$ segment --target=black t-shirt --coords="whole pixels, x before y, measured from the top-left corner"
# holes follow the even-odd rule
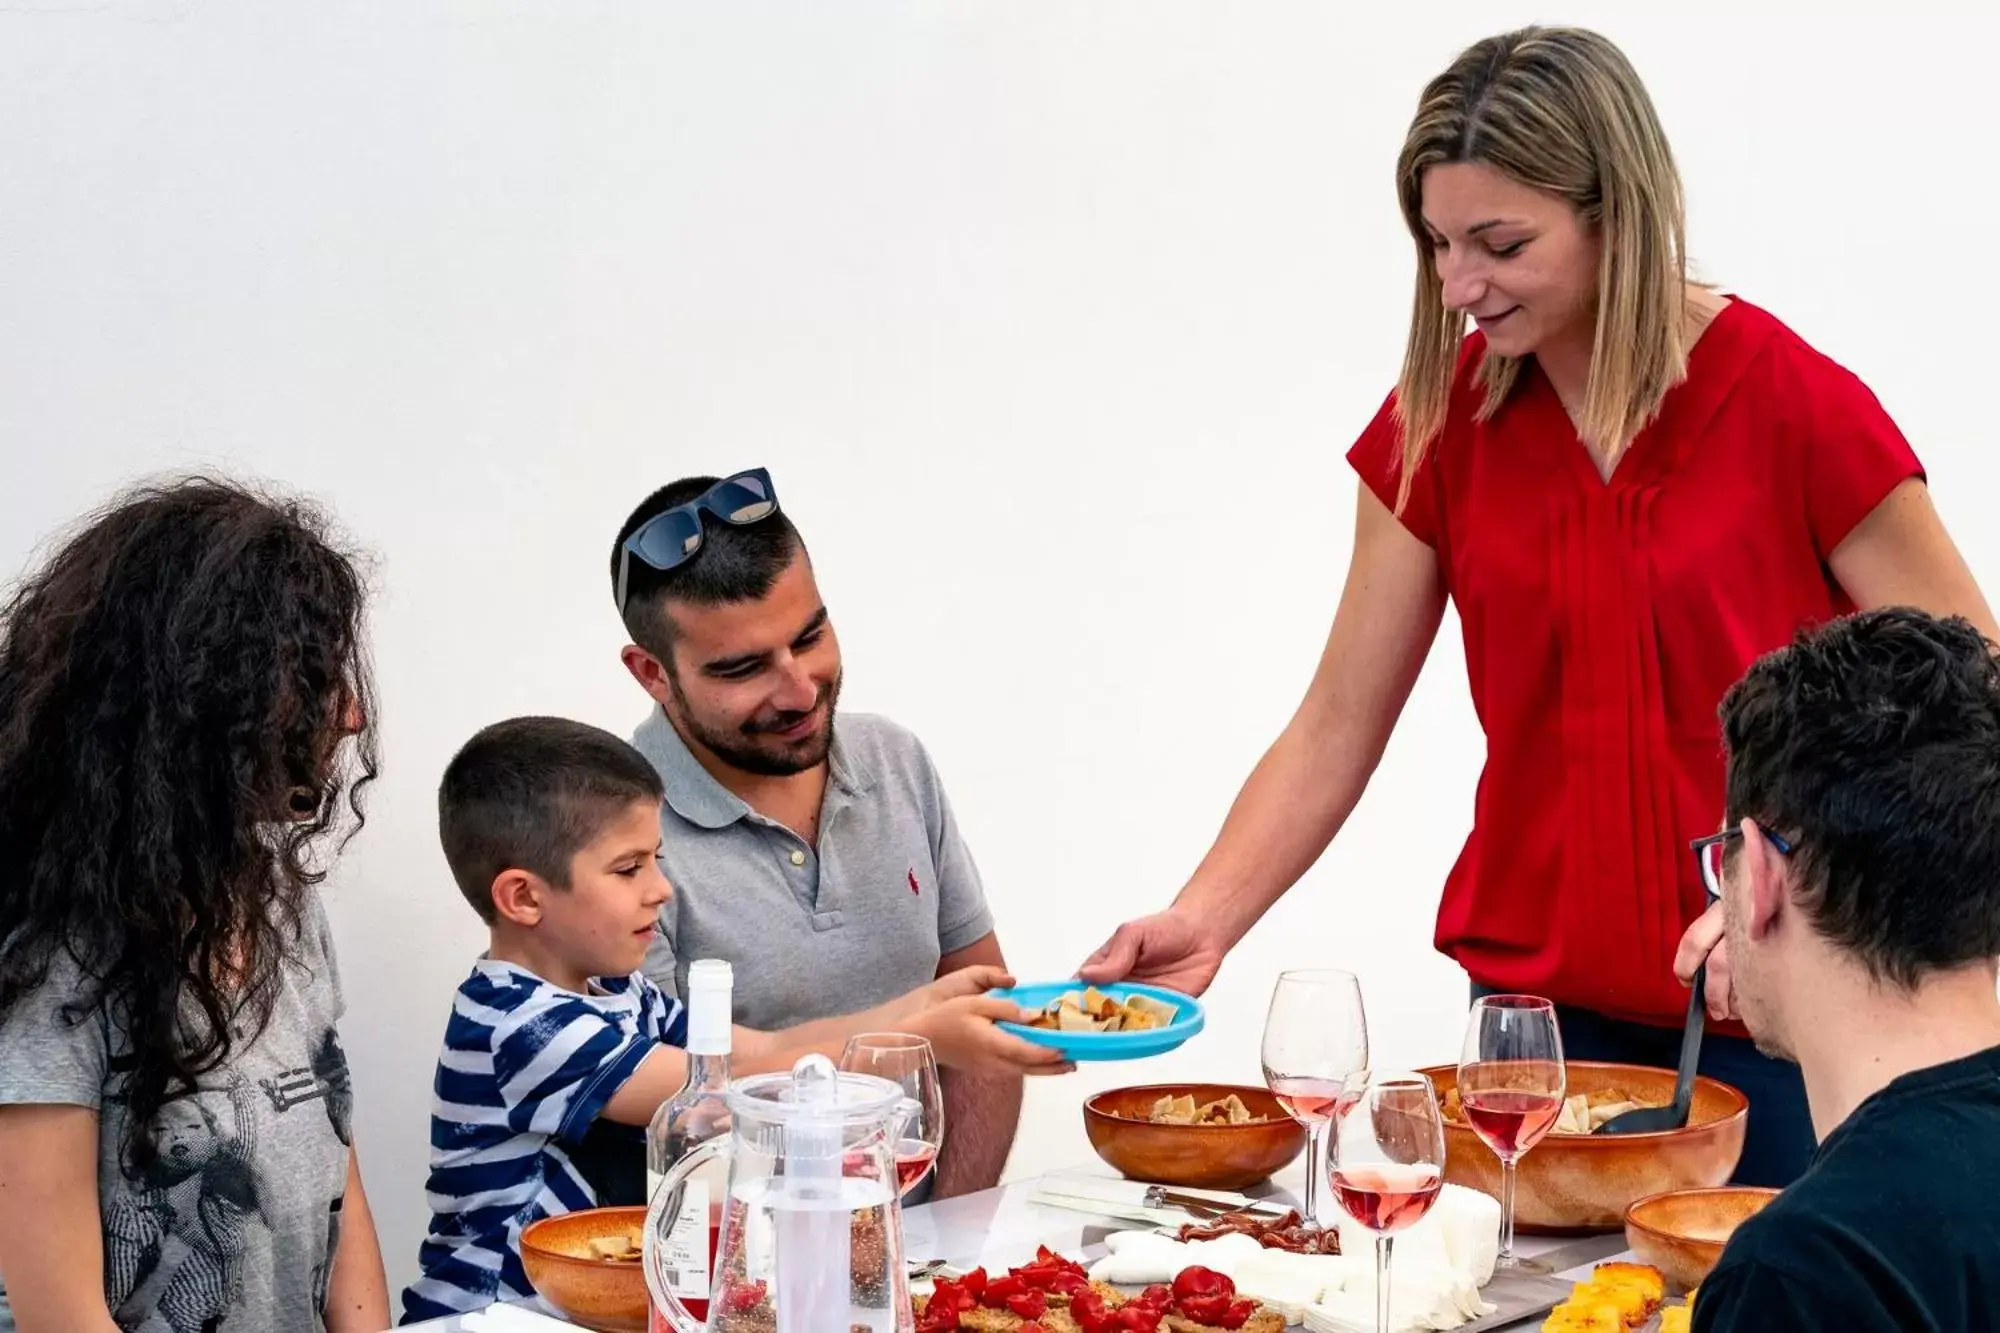
[[[1902,1076],[1868,1099],[1823,1142],[1810,1170],[1760,1213],[1741,1225],[1695,1298],[1692,1333],[1923,1333],[1973,1333],[2000,1329],[2000,1046],[1977,1054]]]

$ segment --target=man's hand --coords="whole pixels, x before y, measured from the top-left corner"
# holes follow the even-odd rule
[[[1215,979],[1226,950],[1213,932],[1189,917],[1171,910],[1124,923],[1078,970],[1079,978],[1092,984],[1127,980],[1158,985],[1192,996],[1200,996]]]
[[[933,1006],[911,1017],[905,1025],[906,1030],[929,1040],[940,1064],[978,1074],[1040,1075],[1066,1073],[1073,1068],[1059,1051],[1027,1041],[996,1026],[998,1022],[1026,1022],[1038,1016],[1035,1011],[983,993],[961,996]],[[963,969],[954,976],[980,969]]]
[[[950,1129],[949,1140],[939,1153],[930,1196],[933,1201],[992,1187],[999,1182],[1018,1130],[1024,1093],[1024,1079],[1015,1071],[987,1078],[949,1067],[940,1073],[945,1120]],[[991,932],[969,944],[940,956],[936,975],[941,978],[970,968],[1006,968],[1006,962],[996,933]]]
[[[1707,969],[1705,981],[1706,1008],[1712,1018],[1721,1021],[1740,1018],[1735,1009],[1730,977],[1728,941],[1726,937],[1722,902],[1715,902],[1684,932],[1674,962],[1675,975],[1683,985],[1691,986],[1696,970],[1706,961]]]

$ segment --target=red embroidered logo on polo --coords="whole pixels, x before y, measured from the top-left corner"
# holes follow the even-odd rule
[[[920,895],[920,890],[919,882],[915,874],[914,867],[911,867],[908,873],[907,881],[910,891],[913,895]]]

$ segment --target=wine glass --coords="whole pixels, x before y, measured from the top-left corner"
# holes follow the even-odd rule
[[[1498,1155],[1502,1170],[1502,1229],[1496,1268],[1525,1273],[1548,1273],[1548,1266],[1514,1255],[1516,1163],[1551,1129],[1560,1114],[1566,1089],[1563,1049],[1555,1008],[1547,999],[1521,995],[1493,995],[1477,999],[1469,1015],[1457,1077],[1458,1098],[1469,1126]]]
[[[1287,1112],[1307,1130],[1307,1172],[1303,1210],[1306,1227],[1319,1228],[1318,1193],[1322,1133],[1338,1099],[1344,1079],[1368,1066],[1369,1053],[1366,1023],[1358,979],[1351,973],[1331,968],[1281,971],[1273,990],[1262,1039],[1261,1060],[1265,1081]]]
[[[899,1197],[906,1195],[932,1170],[944,1143],[945,1115],[939,1068],[932,1045],[921,1036],[899,1033],[863,1033],[848,1039],[839,1066],[844,1071],[877,1076],[899,1085],[918,1108],[911,1122],[904,1127],[902,1138],[893,1146]]]
[[[1418,1222],[1432,1207],[1442,1186],[1445,1155],[1441,1114],[1432,1082],[1423,1074],[1364,1071],[1349,1078],[1341,1092],[1338,1113],[1331,1123],[1329,1177],[1336,1199],[1347,1214],[1375,1235],[1375,1272],[1378,1333],[1389,1333],[1389,1271],[1393,1234]]]

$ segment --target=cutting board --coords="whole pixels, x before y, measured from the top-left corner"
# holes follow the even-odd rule
[[[1497,1271],[1480,1293],[1485,1301],[1498,1307],[1494,1313],[1460,1327],[1460,1333],[1486,1333],[1490,1330],[1503,1330],[1520,1325],[1530,1329],[1536,1328],[1552,1307],[1568,1297],[1574,1288],[1573,1280],[1550,1276],[1539,1276]]]
[[[1458,1333],[1495,1333],[1499,1330],[1514,1330],[1519,1333],[1537,1329],[1551,1308],[1568,1297],[1574,1289],[1577,1271],[1612,1257],[1624,1248],[1624,1237],[1616,1234],[1584,1238],[1534,1256],[1554,1269],[1551,1275],[1530,1275],[1499,1270],[1480,1293],[1485,1300],[1498,1307],[1495,1313],[1461,1327]]]
[[[1619,1254],[1625,1246],[1623,1234],[1609,1234],[1578,1239],[1535,1256],[1555,1269],[1551,1275],[1533,1275],[1498,1271],[1481,1291],[1482,1298],[1497,1307],[1493,1314],[1461,1326],[1453,1333],[1535,1333],[1550,1309],[1570,1295],[1578,1278],[1586,1274],[1589,1267]],[[1104,1239],[1118,1227],[1086,1227],[1081,1250],[1086,1264],[1105,1253]],[[1636,1333],[1657,1333],[1657,1318]],[[957,1268],[946,1270],[956,1277]]]

